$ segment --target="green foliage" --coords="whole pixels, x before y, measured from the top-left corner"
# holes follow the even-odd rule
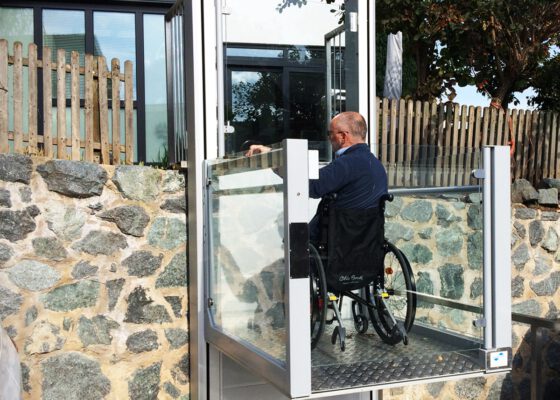
[[[539,70],[539,74],[531,81],[532,86],[535,90],[537,94],[530,99],[530,104],[536,106],[542,110],[560,112],[560,54],[544,62]]]
[[[377,29],[384,33],[403,31],[403,37],[409,37],[404,46],[404,58],[414,59],[417,69],[417,85],[413,98],[428,99],[439,97],[446,92],[453,97],[453,85],[477,84],[480,91],[492,97],[506,107],[508,103],[516,101],[514,94],[529,87],[545,60],[549,58],[550,46],[557,43],[560,27],[560,2],[545,0],[473,0],[462,2],[447,0],[385,0],[377,2]]]

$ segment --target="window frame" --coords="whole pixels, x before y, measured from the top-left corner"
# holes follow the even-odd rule
[[[135,26],[136,80],[136,98],[133,102],[133,108],[136,112],[136,128],[137,158],[134,162],[143,162],[147,164],[154,164],[146,162],[146,140],[145,85],[144,52],[144,34],[143,15],[148,14],[161,15],[163,19],[166,13],[173,4],[175,0],[162,0],[158,1],[142,0],[122,0],[91,2],[80,4],[62,1],[5,0],[2,3],[2,7],[12,8],[33,9],[33,42],[37,44],[37,57],[42,60],[43,27],[43,10],[83,11],[85,15],[85,51],[89,54],[94,54],[94,35],[93,12],[118,12],[134,14]],[[43,132],[43,101],[42,74],[38,74],[38,132]],[[53,107],[57,107],[57,100],[53,98]],[[70,107],[70,100],[66,99],[66,107]],[[124,101],[121,100],[121,107],[124,108]],[[79,105],[84,106],[83,98]]]

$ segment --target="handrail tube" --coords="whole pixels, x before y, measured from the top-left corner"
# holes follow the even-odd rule
[[[458,186],[436,187],[407,188],[403,188],[389,189],[389,194],[402,195],[432,194],[445,193],[464,193],[479,192],[481,188],[476,185],[471,185],[467,186]]]

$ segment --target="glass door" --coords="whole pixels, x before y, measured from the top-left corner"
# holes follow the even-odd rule
[[[299,397],[311,394],[311,361],[309,341],[309,306],[300,306],[309,304],[308,203],[307,140],[285,140],[281,146],[263,155],[216,160],[207,164],[208,181],[206,204],[207,257],[206,266],[206,339],[224,353],[275,385],[280,390],[290,397]]]

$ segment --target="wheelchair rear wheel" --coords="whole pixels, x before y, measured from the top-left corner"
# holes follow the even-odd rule
[[[311,349],[315,348],[324,331],[326,320],[326,312],[328,301],[328,297],[326,279],[323,264],[318,252],[314,246],[310,244],[310,291],[311,335]]]
[[[416,289],[415,282],[409,262],[401,251],[391,243],[385,242],[385,251],[383,277],[385,281],[371,284],[368,291],[368,300],[375,305],[374,309],[368,308],[373,327],[384,342],[391,344],[396,344],[402,340],[407,345],[407,338],[403,333],[410,331],[414,321],[416,309]]]

